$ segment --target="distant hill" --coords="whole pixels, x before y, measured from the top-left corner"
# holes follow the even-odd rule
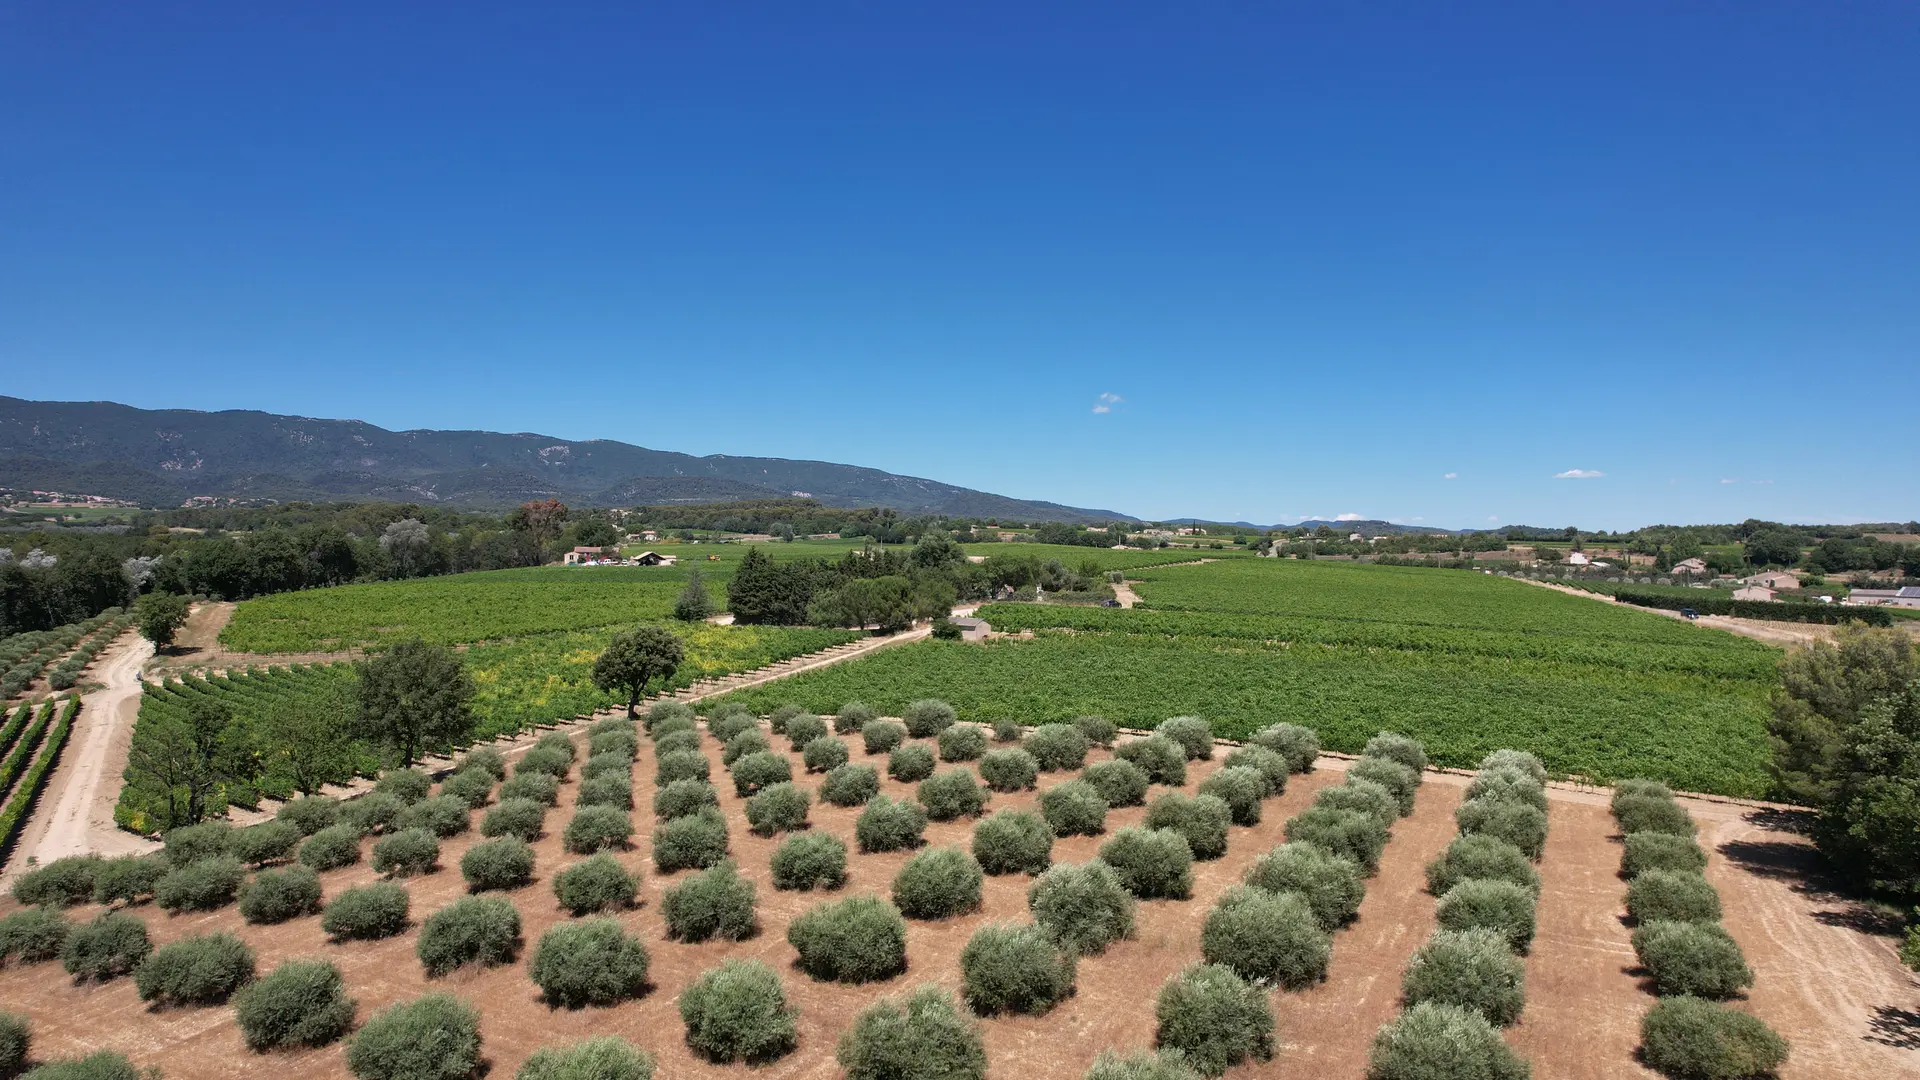
[[[620,506],[790,497],[803,492],[831,507],[884,506],[909,514],[939,514],[1030,521],[1105,522],[1128,514],[1013,498],[868,468],[816,461],[718,455],[700,457],[606,440],[575,441],[542,434],[428,430],[392,431],[359,421],[305,418],[252,411],[145,410],[109,402],[37,402],[0,395],[0,487],[84,493],[167,507],[197,496],[287,500],[382,499],[496,509],[547,496],[578,504]]]
[[[1247,522],[1215,522],[1191,518],[1181,518],[1166,523],[1176,525],[1241,529],[1251,532],[1284,531],[1301,528],[1312,530],[1325,525],[1348,534],[1358,532],[1368,536],[1389,535],[1405,533],[1446,533],[1471,532],[1477,530],[1453,530],[1436,527],[1403,525],[1374,519],[1342,520],[1310,519],[1291,524],[1258,525]]]

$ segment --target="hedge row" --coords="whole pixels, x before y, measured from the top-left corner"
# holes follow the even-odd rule
[[[1766,620],[1832,624],[1856,621],[1869,626],[1884,627],[1892,625],[1893,619],[1886,611],[1871,607],[1849,606],[1797,602],[1736,600],[1707,594],[1705,590],[1694,590],[1705,594],[1698,597],[1672,595],[1631,590],[1620,590],[1612,594],[1621,603],[1667,610],[1693,609],[1699,614],[1722,615]]]

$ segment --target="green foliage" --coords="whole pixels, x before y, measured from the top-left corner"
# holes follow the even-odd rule
[[[1530,859],[1539,859],[1544,851],[1548,826],[1546,812],[1528,803],[1484,796],[1465,801],[1456,809],[1455,818],[1461,832],[1467,835],[1484,835],[1503,840],[1522,851]]]
[[[752,831],[762,837],[806,828],[811,798],[806,792],[788,781],[767,786],[751,796],[746,802],[746,815]]]
[[[441,796],[458,800],[470,809],[480,808],[489,801],[495,782],[491,774],[484,769],[475,768],[456,772],[442,783]]]
[[[581,780],[576,796],[576,806],[603,806],[625,812],[633,808],[632,783],[628,776],[623,774],[605,774]]]
[[[216,933],[185,937],[154,952],[135,972],[135,983],[140,999],[161,1006],[211,1005],[222,1004],[240,987],[253,980],[255,973],[255,957],[252,949],[231,934]]]
[[[391,796],[404,805],[411,805],[428,797],[431,790],[431,779],[423,772],[417,769],[404,768],[385,771],[378,779],[373,790],[378,793]]]
[[[862,853],[869,853],[901,850],[919,846],[927,823],[926,812],[916,803],[905,800],[895,800],[883,794],[876,794],[868,803],[856,821],[856,839]]]
[[[657,680],[662,688],[668,685],[686,656],[685,644],[678,635],[660,626],[642,625],[630,631],[615,634],[592,666],[592,680],[595,686],[606,693],[625,692],[629,717],[633,715],[649,684]]]
[[[462,656],[450,649],[416,639],[393,644],[383,652],[357,664],[359,714],[354,728],[361,737],[382,744],[396,754],[403,769],[410,765],[429,747],[464,741],[470,737],[476,721],[470,706],[475,687]]]
[[[1036,785],[1039,768],[1037,762],[1027,750],[1017,748],[1002,748],[989,751],[981,758],[978,769],[982,779],[992,791],[1010,793],[1031,789]]]
[[[1650,870],[1661,870],[1697,874],[1704,873],[1707,863],[1706,854],[1692,837],[1650,831],[1626,834],[1621,869],[1629,877],[1636,877]]]
[[[936,767],[934,755],[926,746],[919,744],[905,744],[894,749],[889,756],[888,775],[896,780],[907,783],[918,782],[932,775]]]
[[[791,1052],[797,1041],[794,1011],[788,1004],[776,972],[761,962],[748,960],[732,960],[704,973],[680,994],[679,1005],[689,1047],[714,1062],[766,1063]]]
[[[1038,727],[1024,738],[1023,746],[1043,771],[1068,771],[1078,769],[1084,765],[1089,746],[1088,737],[1077,727],[1070,724],[1046,724]]]
[[[982,898],[983,870],[972,855],[957,847],[943,847],[920,852],[911,857],[895,876],[890,890],[894,904],[908,918],[936,920],[965,914],[979,908]]]
[[[1455,885],[1467,879],[1489,879],[1510,881],[1538,894],[1541,880],[1524,852],[1507,841],[1489,834],[1468,834],[1457,837],[1440,856],[1427,865],[1426,874],[1429,891],[1436,896],[1443,895]]]
[[[796,751],[802,750],[815,739],[828,736],[828,725],[817,716],[807,714],[795,716],[785,724],[784,733],[788,738],[792,749]]]
[[[1107,803],[1100,791],[1085,780],[1077,779],[1052,787],[1040,795],[1039,802],[1046,826],[1056,835],[1096,835],[1104,831]]]
[[[353,827],[361,836],[389,831],[405,804],[390,794],[380,792],[371,792],[344,802],[339,815],[340,823]],[[506,791],[504,786],[501,793],[505,797]],[[509,787],[517,781],[509,781]]]
[[[1645,1064],[1676,1080],[1745,1080],[1773,1075],[1788,1058],[1788,1044],[1762,1021],[1751,1015],[1692,996],[1663,997],[1643,1019],[1641,1053]]]
[[[878,772],[870,765],[843,764],[828,771],[818,788],[822,801],[835,805],[846,807],[862,805],[872,798],[879,790]]]
[[[803,765],[808,772],[829,772],[847,764],[850,754],[844,743],[830,736],[820,736],[807,743],[802,750]]]
[[[707,870],[689,877],[666,891],[661,902],[669,938],[691,943],[715,939],[737,941],[753,936],[759,929],[755,911],[756,891],[753,883],[740,877],[733,861],[723,860]]]
[[[792,769],[789,761],[786,757],[767,751],[759,751],[740,758],[733,765],[731,773],[737,796],[746,798],[771,785],[792,781]]]
[[[1050,867],[1029,889],[1027,901],[1037,923],[1059,947],[1078,955],[1103,953],[1111,943],[1132,936],[1134,901],[1118,873],[1104,860],[1082,864],[1061,864]]]
[[[232,835],[230,849],[232,854],[245,864],[258,866],[290,857],[304,835],[293,824],[274,820],[237,830]]]
[[[1325,788],[1318,792],[1313,805],[1317,808],[1357,811],[1375,818],[1385,828],[1389,828],[1399,817],[1398,805],[1392,793],[1380,785],[1369,780],[1349,778],[1346,783]]]
[[[979,815],[988,799],[988,792],[975,781],[972,773],[964,768],[954,768],[930,776],[919,784],[917,792],[918,799],[925,807],[930,820],[943,822]]]
[[[469,964],[487,967],[513,963],[522,946],[520,915],[512,903],[505,898],[494,896],[470,896],[461,898],[427,917],[423,922],[416,950],[428,977],[440,977]]]
[[[845,703],[836,713],[833,725],[834,732],[838,734],[850,734],[861,732],[865,725],[876,719],[876,713],[868,706],[859,701]]]
[[[71,928],[62,947],[61,956],[64,969],[78,981],[103,981],[131,973],[150,955],[152,948],[144,922],[128,914],[109,911],[84,924]]]
[[[277,924],[297,917],[320,913],[322,892],[317,873],[304,865],[263,871],[241,887],[238,908],[244,920],[253,924]]]
[[[256,1052],[326,1045],[342,1037],[351,1028],[355,1013],[355,1002],[345,994],[340,969],[326,961],[288,960],[262,978],[240,989],[233,997],[236,1018],[248,1047]]]
[[[1627,896],[1627,909],[1630,917],[1642,923],[1658,920],[1701,923],[1718,921],[1722,914],[1718,893],[1702,874],[1653,870],[1638,876],[1630,883]]]
[[[972,854],[986,874],[1024,873],[1041,874],[1050,866],[1054,832],[1040,817],[1028,811],[1001,811],[982,820],[975,828],[972,843]]]
[[[399,877],[429,873],[438,867],[439,843],[432,833],[424,829],[408,829],[383,837],[375,843],[372,853],[372,868],[378,873]]]
[[[1349,859],[1369,877],[1376,871],[1388,837],[1387,829],[1377,816],[1359,811],[1315,806],[1288,820],[1283,833],[1287,840],[1314,844],[1335,855]]]
[[[501,803],[517,799],[529,800],[548,806],[557,805],[559,782],[550,773],[521,773],[504,782],[499,788],[498,796]],[[701,758],[702,765],[706,759]]]
[[[468,831],[471,823],[471,813],[467,804],[459,798],[450,796],[437,796],[416,802],[402,810],[394,824],[399,830],[423,829],[440,838],[448,838]]]
[[[169,830],[163,840],[166,857],[173,866],[182,867],[202,860],[230,854],[234,830],[226,822],[208,822]]]
[[[1259,730],[1250,737],[1249,742],[1270,749],[1287,759],[1293,772],[1303,773],[1312,771],[1321,749],[1318,735],[1313,729],[1292,723],[1278,723]]]
[[[58,907],[70,906],[87,902],[93,896],[104,861],[95,856],[67,856],[22,874],[15,882],[11,890],[13,898],[23,904]],[[179,865],[170,862],[163,865]]]
[[[1111,808],[1143,805],[1150,780],[1147,773],[1131,761],[1116,758],[1112,760],[1092,763],[1083,769],[1080,778],[1095,788]]]
[[[346,889],[325,906],[321,927],[335,942],[350,940],[376,940],[396,935],[406,930],[409,924],[410,897],[404,887],[389,881]]]
[[[490,776],[497,782],[507,778],[508,772],[504,757],[498,749],[492,746],[483,745],[472,748],[463,755],[456,767],[457,772],[481,771]],[[613,721],[630,731],[631,725],[624,720]],[[600,721],[591,730],[595,732],[608,729],[599,727],[607,721]]]
[[[1491,769],[1482,769],[1468,787],[1466,794],[1467,800],[1509,800],[1527,804],[1545,813],[1549,807],[1545,787],[1528,772],[1516,767],[1499,767]]]
[[[718,791],[709,783],[698,780],[678,780],[657,789],[653,802],[653,808],[656,816],[668,820],[697,813],[706,809],[717,809],[719,804]]]
[[[1520,953],[1528,951],[1535,931],[1537,896],[1530,888],[1509,881],[1470,879],[1458,883],[1441,897],[1436,908],[1437,923],[1442,929],[1459,931],[1489,929],[1501,935],[1511,950]]]
[[[1687,812],[1670,796],[1663,798],[1652,795],[1640,796],[1614,797],[1612,804],[1612,810],[1623,834],[1628,835],[1644,832],[1656,832],[1690,838],[1695,835],[1696,827]]]
[[[1111,747],[1117,735],[1117,726],[1103,717],[1094,715],[1076,717],[1072,722],[1080,731],[1090,744],[1106,747]]]
[[[1512,749],[1495,750],[1480,761],[1478,771],[1514,770],[1529,777],[1537,784],[1544,784],[1548,777],[1548,773],[1538,757],[1530,752]]]
[[[94,875],[92,899],[95,903],[106,904],[117,902],[131,903],[152,895],[159,880],[170,866],[162,852],[139,856],[131,855],[101,860]],[[354,854],[357,859],[357,840]]]
[[[489,838],[512,837],[531,842],[541,838],[548,807],[544,804],[527,798],[510,798],[502,800],[488,811],[482,821],[481,834]]]
[[[1365,884],[1358,866],[1350,860],[1333,854],[1316,844],[1298,842],[1284,844],[1261,856],[1245,875],[1247,885],[1277,893],[1295,893],[1305,900],[1322,930],[1331,932],[1353,919],[1365,895]]]
[[[643,995],[648,988],[649,955],[643,943],[625,934],[616,918],[600,916],[556,925],[542,936],[529,965],[529,976],[551,1004],[575,1009],[589,1005],[606,1006]]]
[[[1178,792],[1167,792],[1156,798],[1147,808],[1144,824],[1149,830],[1172,830],[1185,838],[1195,859],[1205,860],[1223,857],[1227,848],[1231,810],[1224,801],[1214,796],[1202,794],[1190,798]]]
[[[663,787],[678,781],[691,780],[704,782],[709,779],[711,767],[707,758],[698,751],[672,751],[659,756],[656,761],[655,784]]]
[[[1274,1017],[1264,989],[1246,982],[1230,969],[1217,965],[1191,965],[1162,986],[1156,1005],[1156,1046],[1182,1053],[1188,1064],[1204,1075],[1216,1076],[1247,1060],[1267,1061],[1273,1056]]]
[[[863,1010],[837,1045],[836,1058],[850,1080],[985,1080],[988,1064],[979,1027],[958,1009],[947,992],[929,984],[916,989],[904,999],[884,998]]]
[[[24,1071],[31,1041],[31,1029],[27,1017],[17,1014],[0,1012],[0,1077],[12,1078]]]
[[[44,908],[28,908],[0,918],[0,967],[12,963],[40,963],[58,958],[72,929],[71,925],[59,912]]]
[[[1507,1045],[1496,1028],[1477,1012],[1444,1004],[1421,1001],[1377,1032],[1369,1054],[1366,1080],[1530,1080],[1530,1068]]]
[[[215,910],[233,901],[245,877],[245,867],[232,856],[215,856],[197,861],[170,871],[155,883],[155,899],[158,906],[170,912]]]
[[[982,1015],[1009,1013],[1038,1015],[1046,1013],[1074,991],[1076,964],[1074,954],[1061,951],[1037,925],[990,924],[976,931],[961,953],[962,997],[975,1013]]]
[[[1403,980],[1403,997],[1409,1007],[1424,1002],[1458,1007],[1476,1013],[1495,1026],[1506,1027],[1518,1020],[1525,1003],[1524,967],[1498,932],[1485,928],[1460,931],[1439,930],[1409,961]]]
[[[1754,977],[1734,939],[1718,924],[1656,920],[1643,923],[1633,932],[1632,943],[1641,964],[1653,982],[1655,992],[1663,996],[1686,994],[1709,999],[1726,999],[1753,985]]]
[[[23,1075],[22,1080],[152,1080],[155,1072],[139,1070],[126,1056],[116,1052],[103,1050],[78,1058],[57,1059],[38,1066]]]
[[[556,746],[536,746],[523,754],[513,770],[516,776],[527,775],[548,775],[558,782],[564,782],[571,770],[572,762],[571,756]]]
[[[1209,913],[1202,928],[1202,955],[1206,963],[1225,966],[1250,981],[1277,985],[1289,989],[1302,989],[1324,980],[1331,957],[1331,937],[1320,925],[1309,902],[1297,892],[1277,892],[1241,885],[1228,889]]]
[[[907,728],[896,721],[875,719],[867,722],[860,729],[865,752],[870,755],[889,753],[901,745],[907,736]]]
[[[534,1052],[515,1074],[515,1080],[654,1080],[655,1062],[651,1055],[617,1036],[598,1036],[564,1047],[546,1047]]]
[[[630,762],[638,753],[638,741],[631,729],[606,731],[590,736],[588,746],[589,758],[607,758],[607,766]],[[672,732],[654,737],[655,754],[681,750],[701,750],[701,740],[697,729]]]
[[[1212,728],[1201,718],[1190,716],[1177,716],[1164,721],[1155,727],[1154,733],[1178,744],[1187,760],[1205,760],[1211,757],[1213,742]]]
[[[1228,806],[1233,824],[1247,826],[1258,824],[1261,818],[1261,803],[1268,789],[1267,780],[1262,774],[1251,769],[1237,766],[1228,766],[1217,770],[1198,786],[1199,795],[1216,797]]]
[[[1404,817],[1412,812],[1422,775],[1400,761],[1386,757],[1365,757],[1349,765],[1348,782],[1369,782],[1378,784],[1393,796],[1398,814]]]
[[[1249,744],[1236,748],[1228,753],[1223,763],[1225,767],[1251,770],[1263,780],[1263,797],[1277,796],[1285,793],[1292,769],[1289,760],[1279,753],[1261,745]]]
[[[397,1003],[373,1015],[352,1039],[347,1050],[347,1066],[358,1080],[466,1080],[480,1064],[481,1039],[478,1027],[478,1011],[449,994],[429,994],[408,1002]]]
[[[826,832],[811,832],[788,837],[771,857],[772,880],[775,888],[785,890],[839,889],[847,878],[848,853],[845,842]]]
[[[711,808],[663,822],[653,832],[653,856],[656,868],[664,874],[683,869],[711,867],[726,857],[728,850],[728,831],[725,819],[716,809]]]
[[[1099,848],[1099,860],[1112,867],[1125,889],[1137,898],[1148,899],[1160,898],[1185,899],[1191,895],[1193,854],[1187,839],[1182,833],[1169,829],[1130,827],[1119,830]]]
[[[988,745],[986,730],[975,724],[956,724],[940,731],[937,741],[940,759],[947,762],[960,762],[977,760],[986,753]]]
[[[661,729],[663,724],[675,720],[693,721],[695,717],[694,709],[685,702],[672,699],[666,699],[653,703],[642,718],[642,729],[650,735]]]
[[[1382,731],[1371,738],[1364,747],[1362,757],[1384,758],[1398,762],[1418,774],[1424,772],[1428,764],[1428,759],[1424,749],[1419,741],[1397,733]]]
[[[578,808],[563,833],[563,845],[568,852],[579,854],[591,854],[599,851],[613,849],[623,850],[628,847],[633,830],[630,813],[605,806],[586,806]]]
[[[1122,1055],[1108,1049],[1102,1051],[1082,1080],[1200,1080],[1200,1074],[1187,1067],[1183,1055],[1177,1052],[1159,1053],[1141,1050]]]
[[[1024,737],[1024,731],[1019,722],[1010,717],[1003,717],[994,721],[992,725],[992,737],[995,742],[1003,744],[1019,742]]]
[[[909,737],[926,738],[933,737],[956,722],[956,713],[953,707],[942,701],[934,699],[922,699],[910,703],[902,713]]]
[[[899,911],[888,901],[874,896],[860,896],[817,905],[791,921],[786,938],[798,954],[798,966],[815,979],[846,983],[862,983],[890,978],[906,969],[906,925]]]
[[[1114,751],[1116,758],[1134,765],[1146,775],[1150,783],[1179,787],[1186,783],[1186,762],[1185,751],[1180,744],[1164,736],[1158,734],[1145,739],[1137,739],[1119,743]]]
[[[507,890],[521,887],[531,882],[534,865],[534,852],[527,842],[517,837],[508,836],[478,844],[469,849],[461,859],[462,875],[471,891]]]
[[[613,856],[601,853],[565,868],[554,876],[552,884],[559,905],[575,916],[626,909],[634,906],[638,893],[638,880]]]

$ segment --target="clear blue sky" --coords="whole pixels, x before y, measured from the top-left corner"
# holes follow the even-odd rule
[[[0,386],[19,396],[351,417],[390,427],[464,427],[621,439],[668,450],[822,458],[1138,515],[1275,521],[1349,514],[1460,527],[1505,523],[1623,527],[1662,521],[1907,519],[1920,515],[1914,391],[1920,364],[1920,11],[1913,3],[1525,4],[1170,5],[1166,4],[116,4],[69,0],[0,6]]]

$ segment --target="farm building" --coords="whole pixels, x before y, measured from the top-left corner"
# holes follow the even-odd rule
[[[618,547],[575,547],[563,556],[563,564],[568,565],[605,565],[619,562],[621,557]]]
[[[639,566],[672,566],[676,560],[676,556],[664,555],[650,550],[640,553],[633,561]]]
[[[1764,586],[1756,585],[1747,585],[1732,592],[1732,598],[1736,600],[1761,601],[1771,601],[1775,599],[1775,590]]]
[[[1906,608],[1920,608],[1920,587],[1909,586],[1896,589],[1854,589],[1841,603],[1856,606],[1890,606]]]
[[[1769,571],[1742,579],[1741,584],[1777,590],[1799,588],[1799,580],[1796,574],[1784,571]]]
[[[1671,572],[1677,574],[1704,574],[1708,572],[1706,564],[1702,558],[1695,557],[1683,560],[1672,567]]]

